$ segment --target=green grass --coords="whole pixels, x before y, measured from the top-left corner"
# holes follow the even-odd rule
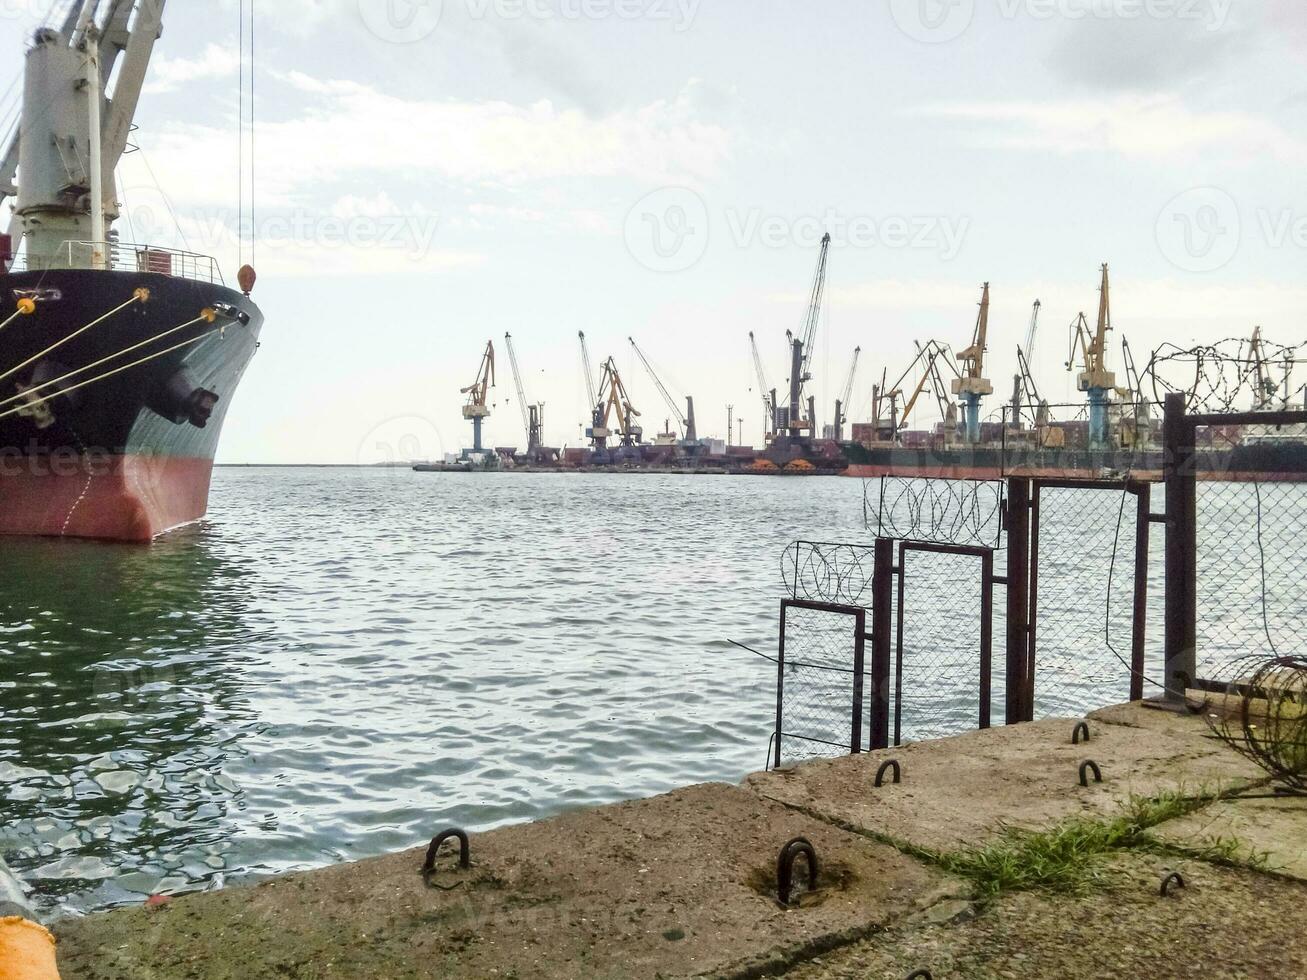
[[[1104,859],[1115,850],[1154,847],[1144,832],[1160,823],[1188,814],[1210,802],[1212,795],[1188,796],[1179,791],[1154,798],[1131,797],[1117,817],[1107,820],[1076,818],[1041,832],[1010,830],[998,841],[979,847],[931,855],[931,859],[945,870],[971,881],[979,898],[992,897],[1004,892],[1040,889],[1082,894],[1098,884]]]

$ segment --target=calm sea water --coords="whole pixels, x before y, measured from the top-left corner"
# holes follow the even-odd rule
[[[728,638],[774,652],[781,552],[794,538],[866,542],[862,484],[857,480],[595,475],[416,474],[400,469],[219,469],[207,521],[148,548],[33,540],[0,540],[0,852],[35,889],[45,911],[79,911],[413,846],[451,822],[477,830],[711,779],[735,780],[763,765],[774,713],[774,666],[728,644]],[[1042,710],[1078,710],[1125,697],[1125,676],[1103,643],[1104,545],[1084,548],[1087,521],[1115,530],[1121,498],[1108,492],[1080,502],[1051,530],[1044,607],[1062,617],[1049,648],[1069,662],[1070,682]],[[967,718],[974,695],[974,609],[954,609],[958,596],[974,589],[975,567],[943,568],[912,592],[907,664],[923,702],[950,705]],[[1112,595],[1128,597],[1129,567],[1118,569]],[[952,655],[954,672],[912,667]],[[1002,665],[1002,615],[996,618],[996,663]],[[1128,624],[1116,644],[1128,652]]]

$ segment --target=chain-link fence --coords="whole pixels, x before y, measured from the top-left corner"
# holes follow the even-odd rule
[[[1302,655],[1299,632],[1307,604],[1307,412],[1260,411],[1221,415],[1187,415],[1181,395],[1167,398],[1160,441],[1128,454],[1130,465],[1095,476],[1032,471],[998,481],[889,478],[864,482],[865,522],[877,545],[797,543],[781,559],[787,595],[843,605],[836,612],[807,611],[782,627],[782,643],[791,662],[778,691],[778,713],[791,719],[777,729],[790,757],[859,749],[851,727],[863,714],[852,702],[851,651],[869,639],[867,687],[881,692],[870,728],[892,743],[951,735],[1000,721],[1085,713],[1103,705],[1147,697],[1181,700],[1187,685],[1211,688],[1246,679],[1268,657]],[[873,623],[873,636],[846,625],[850,609]]]
[[[1034,717],[1077,715],[1087,708],[1160,693],[1162,609],[1159,603],[1147,603],[1147,595],[1161,595],[1163,566],[1161,549],[1150,547],[1151,488],[1145,484],[1035,481],[1033,491],[1031,605],[1032,641],[1030,645]]]
[[[863,720],[865,715],[863,646],[866,618],[863,608],[799,600],[787,600],[782,603],[777,679],[777,715],[773,761],[776,766],[818,756],[847,753],[861,749]]]

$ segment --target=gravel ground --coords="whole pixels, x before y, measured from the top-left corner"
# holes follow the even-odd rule
[[[1161,858],[1132,854],[1115,858],[1108,867],[1103,889],[1082,897],[1029,893],[1007,895],[969,919],[937,927],[898,930],[820,957],[786,973],[793,980],[901,980],[917,969],[929,969],[935,980],[1085,980],[1103,978],[1282,980],[1307,977],[1307,885],[1263,874],[1186,861],[1179,866],[1189,886],[1163,899],[1157,892],[1166,864]]]

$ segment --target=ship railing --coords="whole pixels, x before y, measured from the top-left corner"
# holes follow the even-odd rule
[[[214,257],[189,251],[159,246],[116,241],[97,243],[86,241],[65,241],[54,257],[33,257],[24,252],[14,258],[9,272],[38,271],[62,268],[91,268],[96,250],[104,256],[105,268],[111,271],[154,273],[184,279],[226,285],[218,263]]]

